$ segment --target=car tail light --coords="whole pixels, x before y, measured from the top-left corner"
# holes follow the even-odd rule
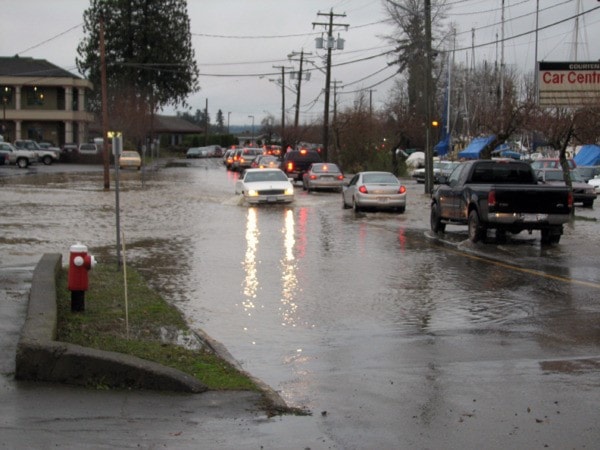
[[[406,191],[406,187],[403,185],[401,185],[398,191],[399,194],[404,194]]]
[[[288,162],[286,168],[287,171],[289,172],[293,171],[294,167],[294,166],[293,162]]]
[[[343,180],[344,178],[344,176],[342,175],[338,175],[337,178],[339,180]]]
[[[307,154],[307,150],[305,149],[301,149],[300,152],[301,155],[305,155]]]
[[[367,190],[366,186],[362,185],[358,188],[358,191],[364,194],[368,194],[368,190]]]
[[[495,190],[491,190],[488,194],[488,207],[495,207],[496,205],[496,194]]]
[[[316,180],[317,178],[317,176],[313,174],[312,176],[311,174],[309,178],[312,180]]]

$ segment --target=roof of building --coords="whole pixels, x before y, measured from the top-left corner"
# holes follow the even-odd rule
[[[154,130],[159,133],[161,132],[166,133],[203,133],[204,131],[203,127],[191,123],[180,117],[174,116],[156,115],[154,119]]]
[[[37,59],[26,57],[14,56],[16,57],[0,57],[0,76],[29,77],[55,77],[82,78],[47,61],[42,59]]]
[[[154,115],[153,132],[160,134],[200,134],[204,133],[204,128],[191,123],[180,117],[174,116]],[[102,134],[102,124],[99,116],[96,116],[96,120],[90,125],[90,131]]]

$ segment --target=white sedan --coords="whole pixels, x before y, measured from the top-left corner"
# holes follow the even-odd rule
[[[236,182],[235,189],[235,194],[242,194],[247,202],[251,204],[264,203],[291,203],[294,199],[294,189],[291,181],[283,171],[279,169],[265,169],[246,169],[242,178]]]

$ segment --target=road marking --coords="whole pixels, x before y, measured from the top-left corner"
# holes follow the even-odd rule
[[[460,256],[465,256],[471,259],[485,262],[509,269],[541,277],[559,281],[588,287],[598,289],[600,289],[600,284],[592,282],[550,274],[537,270],[525,268],[497,261],[490,258],[478,256],[462,251],[448,249],[448,251]]]

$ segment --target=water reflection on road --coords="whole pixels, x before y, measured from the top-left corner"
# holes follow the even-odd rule
[[[122,177],[122,220],[128,242],[128,260],[146,274],[151,283],[184,312],[191,323],[223,343],[248,371],[267,382],[295,406],[331,411],[324,426],[343,448],[368,448],[367,442],[378,442],[380,448],[393,448],[416,426],[429,444],[443,443],[432,431],[460,422],[476,396],[483,417],[495,408],[514,418],[508,404],[525,410],[524,402],[530,392],[550,402],[538,385],[545,368],[567,365],[537,365],[537,361],[599,355],[597,328],[600,311],[597,299],[600,286],[596,254],[598,209],[581,211],[582,219],[569,226],[559,246],[546,248],[539,245],[539,236],[519,236],[503,245],[468,244],[464,228],[449,226],[443,243],[428,233],[428,202],[419,186],[409,186],[409,203],[405,214],[374,213],[358,214],[342,209],[339,194],[296,191],[296,200],[292,206],[249,207],[233,194],[236,175],[226,171],[215,161],[198,161],[194,167],[166,169],[150,175],[143,190],[135,173]],[[114,239],[114,193],[100,190],[100,174],[58,174],[37,180],[11,180],[0,195],[7,212],[3,218],[2,263],[36,257],[47,251],[66,253],[75,239],[110,255]],[[576,386],[557,383],[545,391],[578,397]],[[571,278],[588,281],[584,284],[572,283]],[[493,434],[493,426],[482,427]]]

